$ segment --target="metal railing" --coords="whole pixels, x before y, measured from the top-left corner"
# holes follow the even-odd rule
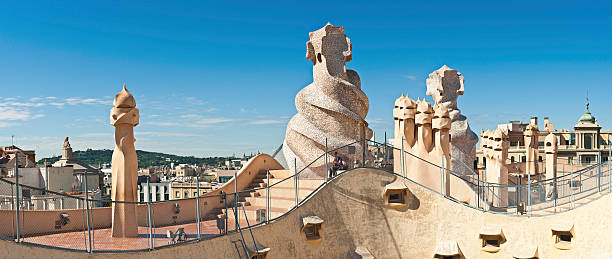
[[[0,213],[4,213],[5,227],[0,229],[0,236],[6,239],[25,244],[92,253],[145,251],[197,241],[231,233],[240,233],[245,254],[250,255],[246,244],[252,242],[258,252],[258,243],[250,230],[254,227],[276,221],[296,209],[341,174],[349,173],[358,168],[377,168],[430,190],[456,202],[475,209],[518,216],[540,216],[559,213],[556,209],[569,210],[582,205],[597,197],[597,194],[610,189],[612,175],[609,162],[595,165],[579,170],[560,170],[555,178],[523,183],[523,179],[518,179],[516,185],[504,185],[486,182],[483,177],[465,164],[461,174],[443,166],[444,160],[432,162],[389,144],[360,140],[330,149],[325,140],[325,151],[307,164],[300,166],[295,160],[293,170],[289,176],[283,177],[269,170],[256,173],[251,184],[242,190],[238,189],[235,173],[232,192],[224,192],[200,196],[200,190],[196,189],[198,196],[194,198],[163,201],[131,202],[111,201],[115,205],[127,205],[136,207],[138,237],[113,243],[111,236],[111,208],[90,206],[95,203],[108,202],[87,196],[74,196],[20,184],[17,176],[15,182],[0,178],[0,193],[7,195],[0,197]],[[391,159],[394,151],[402,155],[393,159],[404,159],[409,156],[441,172],[441,182],[444,187],[446,172],[452,181],[463,182],[473,190],[475,204],[465,203],[436,188],[419,183],[408,178],[406,172],[393,172]],[[21,194],[35,191],[42,192],[79,205],[73,209],[32,211],[25,210],[30,198]],[[347,159],[346,167],[334,165],[333,156],[336,152]],[[245,240],[242,230],[249,230],[251,240]],[[524,203],[526,208],[525,214],[521,214],[518,207]],[[368,152],[359,152],[359,146],[368,146]],[[556,208],[552,213],[549,208]]]

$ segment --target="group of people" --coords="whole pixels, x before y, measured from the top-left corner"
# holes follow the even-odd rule
[[[329,170],[329,177],[332,177],[336,175],[338,170],[346,170],[348,167],[346,163],[344,161],[341,156],[338,155],[338,152],[334,152],[334,158],[333,165]]]

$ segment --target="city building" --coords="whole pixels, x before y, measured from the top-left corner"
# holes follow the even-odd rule
[[[197,168],[195,166],[186,164],[180,164],[176,166],[174,166],[171,170],[171,174],[173,174],[177,177],[181,177],[194,176],[196,173]]]
[[[578,165],[589,165],[597,162],[598,158],[602,161],[608,161],[611,146],[609,141],[612,141],[612,131],[603,129],[589,109],[589,103],[586,103],[586,110],[579,118],[573,130],[565,129],[554,129],[552,120],[545,116],[542,129],[535,127],[537,134],[538,157],[536,158],[538,162],[544,162],[545,137],[551,133],[556,136],[558,145],[558,162],[561,166]],[[527,162],[527,150],[525,146],[526,129],[528,125],[538,125],[538,117],[532,117],[529,123],[524,123],[517,121],[512,121],[503,124],[499,124],[498,128],[508,133],[509,140],[508,163],[518,163]],[[480,147],[477,151],[477,168],[485,168],[486,160]]]

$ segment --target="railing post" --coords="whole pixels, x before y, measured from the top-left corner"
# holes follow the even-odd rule
[[[555,213],[557,211],[557,207],[558,193],[558,181],[556,173],[556,163],[554,166],[554,172],[553,176],[554,176],[553,180],[554,188],[553,186],[554,209]]]
[[[401,140],[401,157],[402,167],[402,171],[401,169],[402,176],[406,177],[405,170],[404,152],[404,138],[402,135]]]
[[[295,205],[297,208],[298,204],[298,190],[297,173],[297,158],[294,158],[294,175],[295,193]]]
[[[87,171],[84,171],[83,174],[84,188],[85,198],[87,227],[89,244],[89,252],[92,253],[93,251],[92,241],[91,236],[90,214],[89,202],[88,198],[88,194],[87,175]]]
[[[16,236],[17,242],[20,242],[20,226],[19,213],[21,205],[19,201],[19,194],[20,192],[19,187],[19,183],[18,164],[19,166],[18,159],[18,152],[15,152],[15,167],[14,171],[15,179],[15,186],[16,192],[15,190],[16,210],[16,217],[17,229]]]
[[[531,197],[531,188],[530,173],[527,173],[527,214],[530,215]]]
[[[362,164],[361,162],[362,167],[364,167],[366,166],[365,162],[366,158],[366,151],[368,147],[367,145],[366,132],[365,127],[366,129],[365,123],[365,119],[362,125],[362,144],[363,142],[362,151]]]
[[[228,231],[228,209],[227,198],[227,194],[228,193],[224,192],[224,198],[225,214],[225,223],[224,223],[225,225],[224,230],[226,235]]]
[[[386,130],[384,133],[384,151],[383,158],[384,156],[383,163],[385,167],[387,164],[388,158],[388,154],[387,139]]]
[[[611,162],[612,156],[612,146],[610,142],[610,136],[608,133],[608,140],[609,152],[607,160],[608,164],[608,173],[609,179],[608,188],[609,192],[612,192],[612,188],[611,190],[612,184],[612,175],[611,166],[612,160]]]
[[[485,200],[484,208],[486,212],[488,205],[489,207],[488,198],[488,184],[487,177],[486,168],[485,166],[484,175],[483,183],[484,187],[484,202]]]
[[[442,156],[441,163],[442,163],[441,172],[441,190],[440,190],[442,195],[445,196],[446,196],[445,187],[444,189],[445,171],[444,160],[444,156]]]
[[[327,182],[327,178],[329,173],[328,168],[328,162],[327,158],[328,154],[328,140],[326,136],[325,141],[325,147],[324,162],[325,166],[324,167],[325,172],[324,173],[324,182]]]
[[[571,171],[570,174],[570,182],[569,186],[570,192],[570,208],[574,208],[574,204],[573,187],[574,183],[573,182],[573,171]],[[571,164],[571,161],[570,162]]]
[[[201,228],[200,211],[199,200],[200,196],[199,187],[199,178],[196,174],[195,178],[196,180],[196,190],[197,194],[196,199],[196,210],[197,228],[198,226],[197,233],[198,239],[202,238],[201,237]]]
[[[601,161],[600,156],[601,152],[598,151],[597,160],[597,178],[598,192],[602,191],[601,190],[601,179],[600,181],[601,175]]]
[[[154,249],[153,238],[152,224],[151,207],[151,200],[150,189],[151,191],[150,182],[150,177],[151,176],[147,177],[147,191],[149,195],[147,196],[149,197],[147,201],[147,218],[148,222],[149,240],[149,249],[152,250]]]
[[[237,210],[238,204],[238,200],[237,181],[237,172],[234,172],[234,212],[235,228],[238,232],[239,228],[239,222]]]
[[[270,211],[270,172],[268,168],[267,172],[266,177],[267,175],[266,194],[266,221],[269,225],[269,219],[271,214]]]
[[[481,201],[480,196],[480,175],[481,174],[477,173],[477,207],[480,208],[480,199]]]

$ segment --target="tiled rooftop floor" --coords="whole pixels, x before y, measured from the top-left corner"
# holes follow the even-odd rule
[[[99,229],[92,231],[92,238],[94,251],[99,251],[108,250],[113,251],[149,249],[149,229],[146,227],[138,227],[138,238],[111,238],[111,228]],[[32,237],[27,237],[22,240],[26,242],[49,246],[81,250],[86,251],[88,244],[86,244],[87,230],[83,231],[61,233]],[[186,235],[186,241],[197,239],[197,223],[184,224],[154,228],[153,231],[153,242],[155,247],[165,246],[169,244],[166,234],[166,230],[170,230],[174,232],[179,228],[184,228]],[[220,233],[214,220],[210,220],[201,222],[201,233],[202,237],[214,237]],[[233,220],[228,218],[228,230],[231,231],[235,229]],[[240,224],[243,228],[248,225],[241,220]]]

